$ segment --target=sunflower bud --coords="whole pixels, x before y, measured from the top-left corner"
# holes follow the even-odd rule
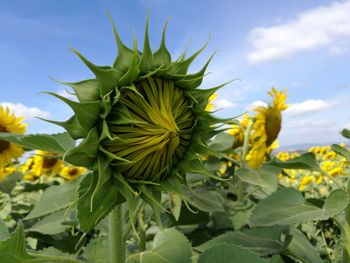
[[[93,198],[106,185],[114,185],[128,202],[133,207],[133,200],[137,193],[154,208],[160,196],[153,192],[168,191],[181,194],[179,184],[184,181],[186,172],[198,172],[203,168],[197,154],[205,152],[207,148],[207,141],[218,132],[215,127],[219,120],[205,110],[210,96],[224,85],[209,89],[198,89],[203,79],[207,67],[212,57],[208,61],[198,73],[187,74],[188,69],[193,61],[207,45],[186,59],[186,51],[175,61],[171,61],[171,56],[165,45],[165,25],[159,49],[153,53],[149,43],[147,20],[143,50],[138,50],[136,38],[132,49],[125,46],[120,38],[112,20],[113,29],[118,49],[118,54],[113,66],[98,66],[90,62],[76,50],[72,50],[94,74],[95,78],[73,83],[67,82],[58,82],[72,87],[79,102],[73,101],[54,93],[49,93],[62,100],[70,106],[75,114],[65,122],[50,121],[63,127],[75,139],[83,139],[79,145],[64,154],[64,159],[74,165],[92,169],[93,182],[90,186]]]

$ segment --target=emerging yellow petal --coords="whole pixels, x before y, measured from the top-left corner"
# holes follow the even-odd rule
[[[210,111],[215,107],[213,103],[211,102],[216,99],[218,95],[215,93],[213,94],[210,96],[209,95],[208,102],[208,103],[205,109],[205,111]]]

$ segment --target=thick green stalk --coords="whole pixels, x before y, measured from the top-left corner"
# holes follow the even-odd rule
[[[125,240],[123,234],[124,224],[124,218],[123,213],[122,204],[119,204],[110,212],[108,217],[109,227],[109,253],[110,263],[125,263],[126,253],[126,247]]]
[[[345,263],[349,263],[350,261],[350,203],[349,203],[345,211],[345,221],[346,221],[342,228],[342,232],[343,248],[342,262]],[[348,178],[348,183],[347,188],[348,196],[350,196],[350,174]]]
[[[141,252],[145,251],[146,247],[146,232],[145,225],[143,217],[143,212],[142,210],[139,214],[138,218],[139,236],[139,251]]]

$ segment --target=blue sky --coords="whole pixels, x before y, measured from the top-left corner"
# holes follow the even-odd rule
[[[125,43],[131,44],[134,33],[142,45],[146,13],[150,10],[150,34],[152,47],[156,49],[159,44],[161,31],[166,20],[170,18],[167,36],[167,46],[175,59],[187,46],[190,53],[202,46],[210,35],[210,44],[193,65],[192,70],[199,69],[213,51],[218,51],[208,69],[210,73],[201,87],[208,88],[235,78],[242,79],[231,83],[221,90],[215,102],[219,115],[225,117],[238,115],[263,101],[270,101],[267,92],[272,86],[278,89],[288,88],[288,103],[291,107],[283,113],[283,127],[280,137],[280,145],[290,145],[302,143],[325,143],[342,141],[338,131],[345,127],[350,128],[350,15],[350,1],[301,0],[277,1],[235,1],[133,0],[127,1],[97,0],[84,1],[80,0],[38,0],[24,1],[0,1],[0,66],[1,84],[0,103],[8,106],[18,114],[26,115],[30,133],[61,131],[58,127],[32,117],[39,116],[55,120],[66,120],[71,114],[66,105],[47,95],[38,93],[42,91],[64,92],[65,87],[55,83],[49,77],[65,81],[78,81],[93,76],[68,48],[73,46],[97,65],[112,65],[117,51],[111,27],[105,14],[106,10],[111,14]]]

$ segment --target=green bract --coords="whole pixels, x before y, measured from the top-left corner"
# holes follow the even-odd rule
[[[133,50],[124,45],[119,36],[113,22],[114,33],[118,48],[118,54],[113,66],[97,66],[90,62],[77,51],[72,49],[94,74],[95,78],[74,83],[60,82],[73,88],[79,103],[53,93],[49,93],[70,105],[75,115],[65,122],[50,121],[63,127],[75,139],[83,139],[79,145],[65,153],[64,159],[72,164],[92,169],[93,173],[83,181],[80,193],[81,199],[90,198],[90,213],[99,208],[98,200],[108,196],[105,192],[113,186],[117,190],[115,200],[108,208],[101,212],[95,223],[111,210],[116,203],[128,200],[131,218],[135,207],[135,199],[138,195],[152,207],[159,220],[160,192],[165,191],[177,194],[185,200],[181,184],[186,182],[185,172],[205,172],[198,155],[208,153],[207,142],[217,131],[219,120],[205,110],[209,96],[224,85],[209,89],[198,89],[212,56],[199,72],[192,74],[187,73],[189,66],[206,45],[189,58],[185,58],[185,53],[178,59],[172,62],[170,54],[165,45],[165,24],[160,47],[156,52],[152,53],[149,41],[147,20],[146,25],[144,44],[142,52],[138,50],[135,38]],[[80,208],[86,205],[81,203]]]

